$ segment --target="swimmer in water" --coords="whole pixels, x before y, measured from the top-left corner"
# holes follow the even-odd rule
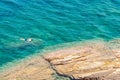
[[[21,41],[31,42],[32,40],[32,38],[24,39],[25,38],[20,38]]]

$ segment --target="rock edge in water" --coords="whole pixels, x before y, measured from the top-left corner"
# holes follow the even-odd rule
[[[116,40],[108,42],[100,41],[87,42],[82,45],[72,47],[59,50],[53,52],[49,52],[49,53],[42,56],[38,56],[30,59],[19,64],[12,69],[3,73],[0,74],[0,79],[5,80],[45,80],[120,80],[120,47],[119,40]]]

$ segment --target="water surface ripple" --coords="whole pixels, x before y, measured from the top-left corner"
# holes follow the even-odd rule
[[[81,41],[91,39],[101,38],[107,40],[120,37],[120,0],[0,0],[0,52],[0,66],[7,63],[12,61],[15,60],[23,58],[28,55],[36,53],[36,52],[44,49],[45,47],[63,43],[78,41]],[[29,38],[33,38],[33,41],[29,43],[25,41],[19,39],[24,38],[26,39]]]

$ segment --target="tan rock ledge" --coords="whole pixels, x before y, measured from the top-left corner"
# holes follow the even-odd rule
[[[52,75],[54,72],[50,67],[48,62],[46,62],[43,58],[39,56],[40,57],[33,58],[32,60],[28,60],[22,63],[21,63],[13,68],[12,69],[0,74],[0,80],[54,80],[54,77],[53,79]]]
[[[63,75],[67,75],[74,79],[77,80],[120,80],[120,58],[119,56],[120,48],[114,47],[113,49],[109,48],[113,46],[108,46],[108,43],[102,42],[94,42],[80,46],[77,46],[73,48],[70,48],[61,50],[54,52],[49,53],[49,54],[44,56],[44,57],[53,67],[58,73]]]
[[[98,41],[86,42],[83,44],[75,46],[68,48],[66,48],[50,52],[49,53],[42,56],[37,56],[30,59],[31,60],[24,61],[11,69],[12,70],[5,71],[5,72],[0,74],[0,80],[120,80],[120,52],[119,43],[116,47],[116,40],[110,42]],[[118,39],[117,42],[118,43]]]

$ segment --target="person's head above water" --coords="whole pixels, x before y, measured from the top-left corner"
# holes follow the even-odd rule
[[[32,38],[26,38],[28,39],[22,38],[19,39],[22,41],[31,42],[32,40]]]

